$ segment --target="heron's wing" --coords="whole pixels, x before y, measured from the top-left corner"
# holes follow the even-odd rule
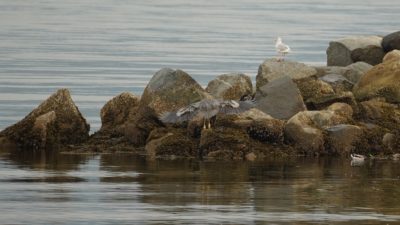
[[[176,123],[178,122],[180,118],[177,116],[176,112],[166,112],[164,113],[159,117],[162,122],[165,123]]]
[[[255,105],[254,101],[252,100],[239,101],[231,100],[226,100],[221,103],[220,112],[226,114],[238,114],[242,112],[246,111],[254,107]]]
[[[197,102],[184,107],[177,110],[178,111],[167,112],[163,114],[162,114],[160,118],[162,122],[167,123],[177,123],[191,120],[196,114],[198,110],[198,102]]]
[[[287,45],[282,43],[278,45],[277,44],[276,48],[278,52],[285,53],[290,52],[290,47]]]

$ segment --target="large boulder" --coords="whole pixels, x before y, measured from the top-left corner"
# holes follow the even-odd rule
[[[134,116],[135,113],[139,104],[139,98],[133,94],[128,92],[124,92],[108,101],[101,110],[100,114],[102,125],[100,130],[105,131],[118,130],[122,125],[128,121],[130,117]]]
[[[288,120],[284,128],[285,140],[295,145],[297,149],[307,154],[320,154],[325,152],[324,143],[325,143],[323,130],[328,127],[349,122],[349,118],[338,114],[334,111],[328,110],[324,110],[320,111],[304,111],[298,113]]]
[[[140,101],[140,107],[149,107],[153,109],[157,115],[169,111],[173,111],[190,104],[191,103],[199,101],[205,97],[209,96],[205,90],[190,76],[182,70],[175,70],[168,68],[164,68],[155,73],[155,74],[151,79],[145,89]]]
[[[273,81],[273,80],[281,78],[288,75],[291,79],[295,80],[302,79],[316,75],[317,73],[316,69],[310,66],[306,65],[302,63],[290,61],[278,61],[275,59],[270,59],[265,61],[259,66],[258,73],[256,77],[256,86],[257,90],[269,82]]]
[[[387,52],[391,51],[395,49],[400,50],[400,31],[396,31],[398,32],[395,32],[385,36],[382,41],[382,45],[383,49]]]
[[[356,99],[360,101],[370,99],[376,97],[384,97],[388,101],[394,103],[400,103],[400,60],[393,59],[393,60],[386,61],[380,64],[375,66],[364,75],[354,87],[353,90]]]
[[[280,119],[287,119],[299,112],[306,110],[303,100],[297,85],[293,82],[291,78],[287,76],[285,76],[275,79],[268,83],[258,88],[255,99],[257,103],[256,109],[257,108],[275,118]]]
[[[64,145],[80,143],[88,139],[90,126],[83,117],[78,108],[73,101],[68,90],[66,89],[60,89],[37,107],[22,120],[0,132],[0,139],[7,143],[12,143],[20,149],[41,150],[46,150]]]
[[[253,91],[252,83],[250,77],[244,74],[238,73],[227,74],[221,75],[209,82],[206,91],[211,94],[215,98],[220,99],[224,99],[228,100],[230,99],[239,100],[242,96],[247,95],[252,95]]]
[[[317,76],[320,77],[324,76],[328,74],[338,74],[343,76],[351,82],[353,83],[357,83],[360,78],[368,71],[374,66],[364,62],[356,62],[344,67],[338,66],[328,66],[316,67],[317,71]]]
[[[384,62],[392,60],[399,60],[400,62],[400,50],[395,49],[397,50],[393,50],[389,52],[384,56],[383,61]]]
[[[358,61],[364,61],[371,64],[374,63],[381,63],[384,54],[381,46],[382,38],[377,36],[351,36],[330,42],[327,51],[327,66],[346,66]]]

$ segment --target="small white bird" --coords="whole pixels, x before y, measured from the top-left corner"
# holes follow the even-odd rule
[[[290,53],[291,51],[290,47],[282,42],[282,38],[280,37],[278,37],[276,41],[275,46],[276,50],[279,55],[278,57],[278,61],[283,61],[286,54]]]
[[[350,155],[352,160],[351,163],[352,166],[358,166],[363,164],[366,158],[364,155],[356,154],[352,154]]]

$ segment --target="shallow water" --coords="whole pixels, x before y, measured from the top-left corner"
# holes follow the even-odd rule
[[[400,224],[400,163],[389,161],[369,161],[360,167],[351,167],[349,159],[294,159],[282,161],[245,162],[209,162],[189,160],[152,161],[140,156],[111,154],[98,156],[82,155],[41,155],[0,155],[0,224],[7,224]]]
[[[229,1],[217,0],[210,1],[196,0],[143,1],[121,0],[73,0],[59,1],[37,0],[33,1],[19,0],[0,0],[0,130],[20,120],[58,88],[66,87],[72,91],[73,98],[95,131],[100,125],[99,111],[106,101],[124,91],[129,91],[140,95],[148,81],[155,72],[164,67],[181,68],[194,77],[202,86],[219,74],[232,72],[242,72],[254,77],[257,72],[258,66],[264,59],[275,56],[273,45],[274,40],[279,34],[294,52],[288,57],[293,60],[313,64],[324,64],[326,60],[325,51],[330,40],[349,35],[369,34],[384,35],[398,30],[398,13],[400,9],[400,2],[391,0],[338,0],[334,1],[326,0],[250,0],[246,1],[234,0]]]

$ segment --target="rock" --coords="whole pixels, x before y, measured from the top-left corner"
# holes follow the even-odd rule
[[[315,78],[308,78],[297,82],[297,86],[299,89],[301,93],[304,102],[311,98],[318,98],[335,94],[335,93],[332,87],[327,83],[323,81],[314,79]]]
[[[260,119],[251,121],[245,128],[247,132],[250,137],[261,142],[272,143],[278,143],[282,144],[284,139],[284,129],[285,123],[283,120],[275,119],[271,118],[273,119]]]
[[[117,130],[118,128],[129,120],[129,117],[132,117],[135,113],[139,104],[139,98],[131,93],[127,92],[124,92],[108,101],[101,110],[100,115],[102,123],[101,131],[110,130]]]
[[[245,155],[245,159],[248,161],[255,161],[257,159],[257,155],[255,153],[251,152]]]
[[[167,156],[169,157],[173,156],[182,157],[197,157],[198,155],[196,146],[194,142],[186,135],[186,131],[183,129],[170,129],[160,128],[152,131],[149,136],[146,146],[145,145],[146,154],[152,158],[163,157]]]
[[[327,139],[326,144],[329,154],[336,154],[345,155],[347,156],[351,153],[357,148],[357,144],[361,141],[363,133],[362,128],[354,125],[342,124],[332,126],[324,130],[327,132]]]
[[[358,48],[352,51],[351,53],[351,57],[354,62],[358,62],[360,61],[365,62],[371,65],[376,65],[382,62],[382,60],[385,54],[381,46],[370,45],[363,48]]]
[[[285,138],[289,143],[293,143],[299,150],[307,154],[319,154],[324,152],[324,136],[323,129],[332,126],[340,124],[347,123],[349,119],[337,114],[333,111],[327,110],[320,111],[304,111],[298,113],[288,120],[285,126],[284,130]]]
[[[139,103],[140,107],[149,107],[154,110],[157,115],[169,111],[173,111],[190,104],[191,103],[199,101],[209,95],[195,80],[182,70],[173,70],[169,68],[163,68],[156,73],[151,79],[145,89]]]
[[[269,119],[273,119],[273,117],[256,108],[252,108],[248,110],[239,114],[238,115],[238,119],[241,120],[258,120]]]
[[[309,110],[318,110],[323,109],[336,102],[340,102],[345,103],[351,105],[354,111],[358,111],[358,107],[353,94],[352,92],[343,92],[336,94],[336,93],[328,95],[321,96],[317,96],[310,98],[305,102]]]
[[[382,143],[388,150],[392,151],[395,147],[395,142],[396,136],[393,134],[391,133],[387,133],[383,136]]]
[[[273,80],[258,89],[255,97],[257,104],[256,108],[270,115],[275,118],[282,119],[287,119],[291,117],[298,112],[306,110],[302,97],[298,88],[289,76],[285,76],[278,79]]]
[[[351,106],[345,103],[337,102],[338,103],[334,103],[327,108],[328,111],[332,111],[336,114],[348,119],[349,120],[351,120],[353,116],[353,110]]]
[[[389,52],[395,49],[400,50],[400,31],[398,31],[393,33],[392,33],[385,36],[382,41],[382,46],[384,50],[384,51]]]
[[[305,78],[315,76],[317,72],[315,68],[309,66],[302,63],[290,61],[278,61],[275,59],[270,59],[265,61],[259,66],[258,73],[256,77],[256,86],[257,90],[269,82],[273,81],[273,80],[281,78],[288,75],[291,79],[296,80]]]
[[[360,103],[360,108],[359,119],[366,122],[377,124],[382,127],[384,127],[390,130],[400,130],[400,110],[398,106],[394,104],[392,104],[385,102],[380,99],[371,99],[373,100],[365,101]]]
[[[79,110],[74,103],[67,89],[60,89],[37,107],[22,120],[0,132],[0,139],[7,140],[7,143],[13,143],[20,149],[43,150],[47,150],[64,145],[75,144],[80,143],[88,139],[89,135],[89,127]]]
[[[388,101],[394,103],[400,103],[400,60],[390,60],[375,66],[364,75],[353,88],[353,92],[357,100],[361,101],[370,99],[376,97],[384,97]]]
[[[343,76],[351,82],[355,83],[369,70],[373,67],[373,66],[364,62],[356,62],[345,67],[335,66],[330,66],[316,67],[317,71],[318,71],[316,76],[321,77],[328,74],[339,74]]]
[[[202,157],[229,160],[243,160],[248,153],[250,153],[250,140],[247,134],[243,131],[239,129],[216,127],[218,128],[212,129],[203,130],[201,135],[199,149],[200,147],[200,153]]]
[[[384,56],[383,61],[384,62],[386,62],[392,60],[400,60],[400,50],[395,49],[397,50],[393,50],[389,52]]]
[[[373,62],[381,62],[382,58],[378,58],[383,56],[382,54],[374,55],[380,49],[381,45],[382,38],[377,36],[352,36],[330,42],[327,51],[327,66],[346,66],[358,61],[361,59],[367,59]],[[352,58],[353,55],[357,58]],[[361,55],[363,54],[369,54],[367,55]]]
[[[214,97],[218,99],[224,99],[228,100],[232,99],[236,100],[240,100],[241,97],[245,95],[252,95],[253,91],[252,83],[250,77],[244,74],[236,73],[226,74],[218,76],[217,78],[209,82],[206,91]]]
[[[338,92],[351,91],[354,85],[354,83],[349,80],[342,75],[338,74],[328,74],[318,78],[322,81],[327,83],[333,88],[334,92]]]

